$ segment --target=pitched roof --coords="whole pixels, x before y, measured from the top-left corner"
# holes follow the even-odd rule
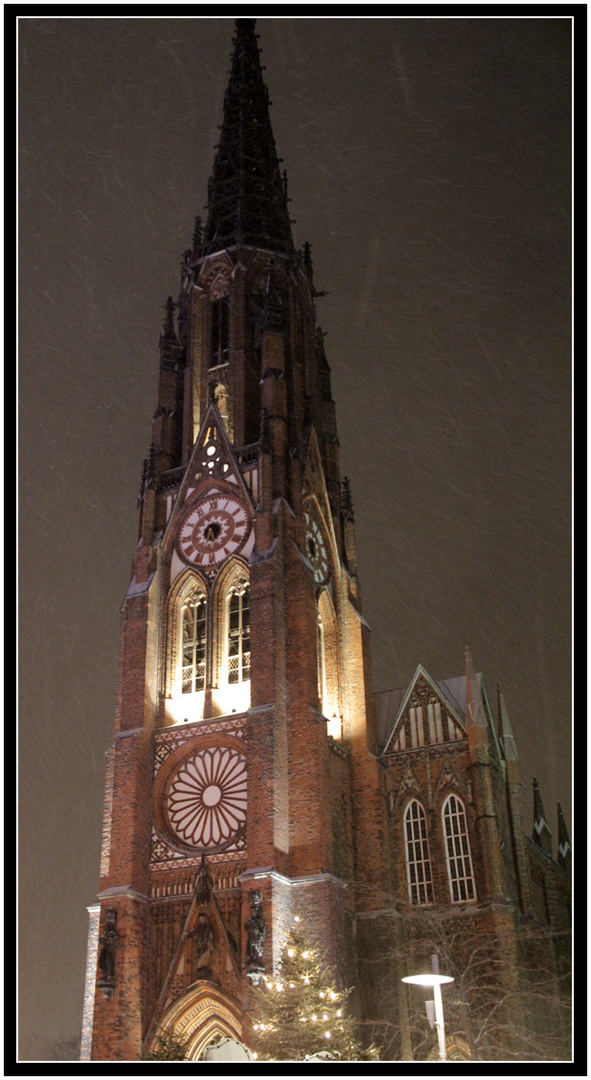
[[[379,752],[385,751],[401,716],[404,712],[409,697],[418,679],[423,677],[448,706],[463,728],[465,720],[466,684],[465,675],[445,680],[434,680],[423,667],[419,664],[408,686],[374,694],[374,711]],[[477,692],[480,697],[482,690],[482,674],[477,674],[476,679]]]

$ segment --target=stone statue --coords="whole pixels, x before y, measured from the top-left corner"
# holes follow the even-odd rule
[[[263,959],[263,947],[266,935],[266,929],[262,910],[263,904],[262,893],[258,890],[249,890],[249,900],[251,913],[245,924],[248,935],[246,953],[246,966],[248,971],[259,971],[264,970]]]
[[[205,858],[205,854],[203,851],[201,858],[200,866],[195,888],[195,898],[198,905],[208,904],[213,888],[213,882],[208,872]]]
[[[116,928],[117,918],[117,909],[108,908],[105,914],[105,928],[103,934],[99,937],[100,950],[98,963],[100,975],[98,985],[105,997],[111,997],[115,986],[115,949],[119,940],[119,934]]]
[[[213,928],[205,912],[200,911],[194,928],[190,931],[188,936],[194,938],[193,951],[194,960],[193,965],[195,978],[206,978],[211,974],[214,940]]]

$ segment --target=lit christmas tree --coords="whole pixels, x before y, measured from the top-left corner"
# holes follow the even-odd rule
[[[328,1053],[337,1059],[350,1061],[377,1060],[378,1052],[374,1046],[364,1050],[354,1039],[354,1021],[347,1015],[346,1004],[351,990],[339,991],[334,973],[322,963],[317,950],[305,937],[296,918],[283,943],[277,974],[273,977],[263,976],[262,985],[254,990],[253,1037],[258,1060],[276,1061],[287,1060],[303,1061],[315,1054]]]

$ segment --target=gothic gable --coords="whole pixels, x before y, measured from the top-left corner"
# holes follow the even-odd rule
[[[197,489],[203,489],[213,482],[236,485],[237,493],[250,501],[250,497],[243,481],[226,432],[223,421],[215,404],[211,402],[207,409],[185,473],[177,501],[177,507],[190,498]]]
[[[425,795],[416,773],[413,768],[410,762],[408,762],[397,791],[394,787],[391,791],[389,799],[390,805],[390,811],[393,815],[413,796],[417,798],[420,802],[425,802]]]
[[[337,547],[332,518],[332,514],[326,484],[322,460],[315,430],[311,429],[303,481],[303,496],[304,510],[313,517],[317,517],[321,519],[327,532],[333,556],[333,565],[338,567]]]
[[[447,791],[452,791],[460,793],[465,799],[467,796],[466,786],[456,768],[452,759],[451,755],[447,754],[443,762],[436,788],[434,798],[434,802]]]
[[[213,890],[213,884],[203,859],[191,904],[159,995],[153,1025],[159,1023],[164,1013],[195,983],[213,983],[233,995],[240,980],[237,944],[227,930],[226,924]]]
[[[214,489],[234,494],[248,505],[252,506],[252,498],[245,484],[228,438],[223,421],[213,401],[207,409],[167,524],[166,535],[173,533],[184,510],[188,503]]]
[[[203,264],[199,278],[199,285],[208,295],[211,300],[227,295],[229,287],[229,283],[234,271],[234,266],[228,253],[224,250],[214,259],[209,260]]]
[[[464,719],[443,693],[437,684],[419,664],[406,693],[402,697],[393,726],[385,744],[384,753],[390,753],[455,742],[466,737]]]

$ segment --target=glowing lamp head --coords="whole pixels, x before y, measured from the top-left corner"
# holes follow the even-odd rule
[[[454,977],[432,973],[427,973],[404,977],[401,981],[405,983],[426,987],[430,987],[439,986],[453,982]]]

